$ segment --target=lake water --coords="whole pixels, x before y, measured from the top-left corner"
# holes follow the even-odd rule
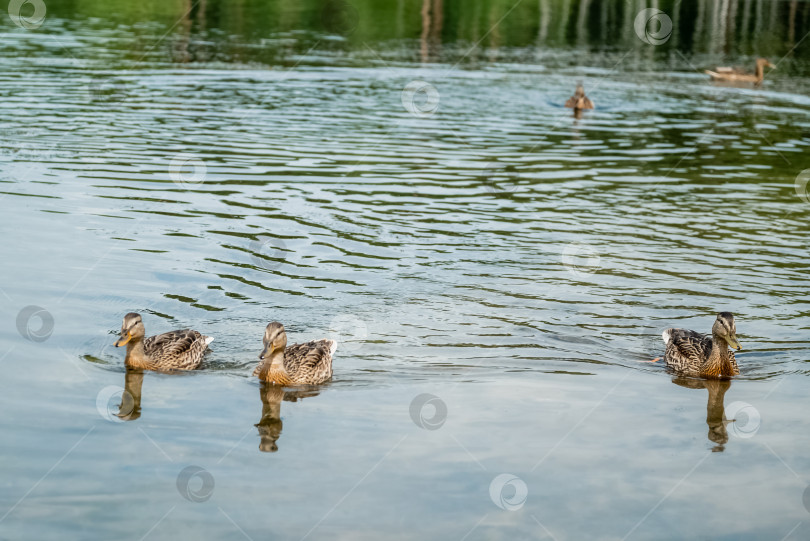
[[[685,539],[810,539],[810,372],[808,266],[810,106],[810,4],[791,2],[661,2],[675,29],[665,44],[645,44],[632,30],[637,7],[623,2],[497,2],[239,3],[209,2],[48,2],[46,18],[36,25],[36,3],[24,6],[28,29],[2,14],[0,194],[2,324],[0,328],[0,433],[0,539]],[[673,325],[708,332],[719,310],[736,314],[742,375],[728,383],[679,378],[647,361],[663,353],[660,331]],[[190,326],[216,338],[201,370],[183,375],[125,372],[122,351],[112,347],[125,312],[141,312],[149,334]],[[331,384],[281,392],[252,379],[265,324],[282,321],[292,342],[332,336],[340,340]],[[700,70],[720,63],[750,65],[759,53],[778,65],[760,89],[714,86]],[[597,106],[578,120],[562,105],[580,80]]]

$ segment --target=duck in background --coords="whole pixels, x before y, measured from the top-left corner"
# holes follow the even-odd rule
[[[741,70],[729,67],[716,67],[715,70],[705,70],[705,73],[709,75],[713,81],[736,83],[752,84],[755,86],[760,86],[764,79],[764,71],[765,67],[776,68],[776,66],[764,58],[758,58],[756,62],[754,75]]]
[[[573,110],[574,117],[578,119],[582,117],[583,110],[594,108],[593,102],[586,96],[583,85],[579,83],[576,88],[574,95],[569,98],[565,103],[565,107],[574,109]]]

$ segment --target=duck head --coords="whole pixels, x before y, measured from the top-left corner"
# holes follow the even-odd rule
[[[263,342],[264,346],[262,351],[259,356],[259,360],[263,360],[272,357],[275,352],[283,352],[286,346],[287,340],[286,334],[283,324],[276,322],[272,322],[267,325],[263,338]]]
[[[136,342],[142,339],[145,335],[145,329],[140,314],[136,313],[129,313],[124,316],[121,329],[121,333],[119,339],[113,344],[117,347],[125,345],[131,341]]]
[[[722,312],[717,315],[717,318],[712,328],[712,332],[714,336],[719,337],[727,342],[732,349],[741,350],[741,345],[736,336],[736,328],[733,314],[729,312]]]

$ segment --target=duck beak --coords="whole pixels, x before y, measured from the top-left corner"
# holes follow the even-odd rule
[[[731,336],[726,337],[726,340],[730,346],[734,349],[739,350],[737,351],[741,350],[741,345],[738,340],[735,334],[729,335]]]
[[[114,343],[115,347],[119,347],[124,345],[126,344],[131,340],[132,336],[130,332],[126,332],[126,338],[122,332],[122,334],[118,340]]]

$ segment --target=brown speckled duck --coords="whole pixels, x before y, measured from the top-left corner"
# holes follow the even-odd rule
[[[705,73],[709,75],[712,80],[716,81],[736,83],[749,83],[757,86],[761,85],[764,79],[764,68],[769,67],[774,69],[777,67],[764,58],[758,58],[756,61],[755,74],[747,73],[741,70],[728,67],[717,67],[714,71],[705,69]]]
[[[128,367],[160,371],[181,370],[192,370],[198,368],[208,345],[215,339],[190,329],[172,331],[145,339],[145,330],[140,313],[129,313],[124,316],[120,337],[115,343],[116,347],[127,345],[125,363]]]
[[[733,314],[729,312],[720,312],[714,324],[711,336],[685,329],[667,329],[661,334],[666,346],[664,360],[668,366],[677,372],[684,375],[714,378],[734,376],[740,373],[734,354],[727,348],[730,347],[740,350],[741,346],[736,336],[736,328]]]
[[[283,325],[277,322],[273,322],[267,325],[263,339],[264,348],[259,357],[261,361],[253,373],[261,380],[283,386],[294,385],[319,384],[329,380],[332,375],[332,357],[337,347],[337,342],[333,340],[323,339],[287,347],[287,337]]]
[[[583,85],[581,83],[577,85],[574,95],[567,100],[565,104],[565,107],[574,109],[574,116],[578,118],[582,116],[582,111],[586,109],[593,109],[594,107],[593,103],[585,94]]]

